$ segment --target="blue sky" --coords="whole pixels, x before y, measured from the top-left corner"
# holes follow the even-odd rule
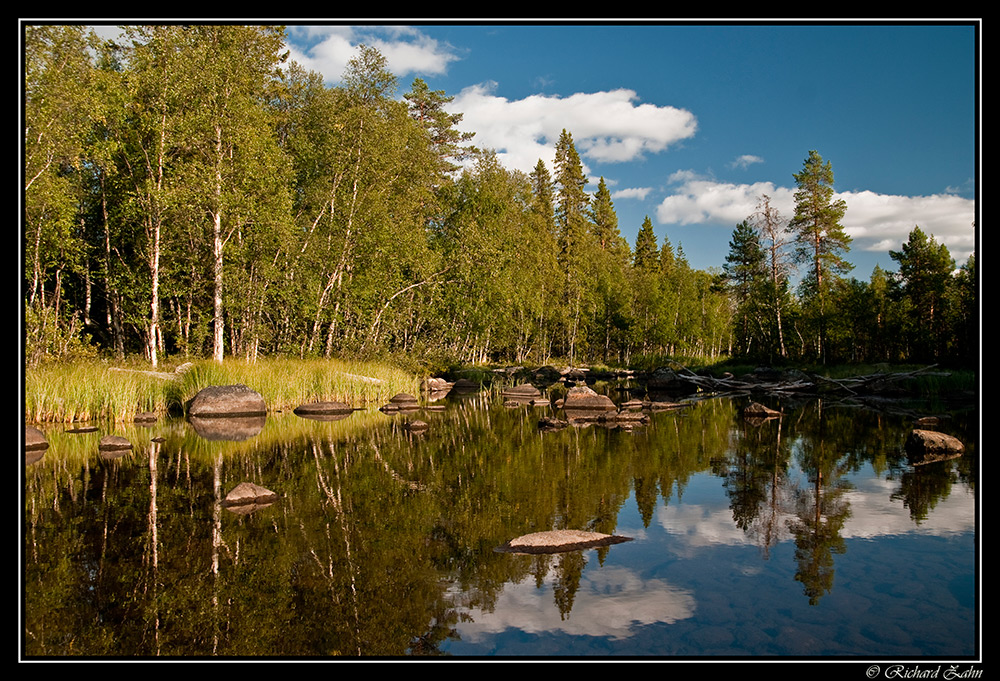
[[[876,264],[894,271],[889,249],[898,250],[916,224],[946,245],[961,265],[977,245],[975,228],[980,59],[974,22],[952,25],[943,23],[851,24],[512,24],[288,25],[292,58],[336,84],[360,43],[378,48],[399,80],[399,96],[409,90],[415,76],[454,99],[450,110],[464,115],[462,128],[476,133],[474,145],[495,149],[506,166],[528,172],[540,158],[551,165],[555,143],[563,127],[571,133],[593,186],[602,175],[611,190],[622,234],[632,243],[645,215],[651,218],[658,238],[681,247],[692,266],[702,269],[722,267],[734,226],[751,214],[764,193],[786,218],[793,214],[794,178],[812,149],[832,163],[836,192],[849,206],[843,224],[854,240],[848,258],[856,267],[851,275],[866,281]]]

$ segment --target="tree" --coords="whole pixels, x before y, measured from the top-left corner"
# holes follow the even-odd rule
[[[759,338],[758,327],[761,314],[760,303],[763,285],[766,280],[766,255],[761,245],[758,232],[745,219],[734,228],[723,270],[723,277],[728,288],[735,297],[738,322],[737,341],[741,353],[749,354],[754,345],[754,339]]]
[[[78,221],[82,187],[81,171],[85,161],[85,139],[91,128],[92,92],[90,86],[93,70],[88,53],[88,35],[82,26],[27,26],[24,38],[24,63],[23,214],[26,297],[25,306],[30,309],[26,351],[59,355],[70,337],[78,333],[76,314],[62,305],[64,285],[68,276],[85,269],[85,245]]]
[[[946,322],[947,292],[955,265],[945,245],[936,241],[933,236],[927,235],[916,225],[900,251],[890,251],[890,257],[898,263],[903,295],[908,304],[910,322],[906,331],[915,357],[923,359],[935,359],[940,357],[950,334]]]
[[[587,260],[591,255],[587,239],[590,234],[587,224],[587,213],[589,198],[585,191],[586,180],[581,162],[570,133],[563,129],[556,146],[555,165],[556,200],[555,211],[556,226],[559,232],[561,263],[564,271],[566,304],[570,317],[566,333],[569,357],[571,365],[575,359],[578,342],[585,336],[586,329],[582,325],[585,318],[584,311],[585,301],[588,291],[583,277],[588,268]]]
[[[827,309],[825,303],[830,277],[849,272],[853,267],[842,257],[849,249],[851,240],[840,223],[846,211],[846,203],[840,199],[834,199],[833,176],[831,164],[824,161],[816,151],[812,150],[804,162],[802,172],[793,175],[797,186],[795,194],[795,213],[787,228],[793,235],[797,262],[808,263],[809,268],[803,280],[803,288],[814,304],[814,316],[818,325],[817,342],[817,353],[822,360],[824,356],[824,341]]]
[[[789,306],[788,280],[792,266],[786,247],[787,224],[777,209],[771,205],[770,197],[765,194],[760,197],[756,210],[750,218],[750,222],[758,232],[766,257],[766,267],[768,271],[769,283],[765,297],[768,302],[776,333],[779,357],[785,358],[787,354],[784,338],[783,311]]]

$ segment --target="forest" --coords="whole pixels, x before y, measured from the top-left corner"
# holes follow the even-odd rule
[[[56,360],[139,357],[154,367],[170,358],[412,356],[458,363],[499,362],[634,365],[666,357],[739,358],[762,363],[928,362],[973,365],[979,352],[975,257],[959,265],[942,244],[915,224],[907,242],[891,254],[899,271],[874,270],[867,281],[851,276],[850,239],[841,224],[846,207],[834,198],[832,167],[811,149],[795,177],[795,215],[783,216],[761,195],[756,211],[735,227],[717,270],[695,270],[665,235],[659,241],[647,216],[632,245],[621,234],[610,191],[602,177],[591,192],[570,130],[562,130],[552,159],[540,159],[530,174],[505,169],[491,149],[476,149],[458,128],[463,115],[447,110],[452,98],[416,78],[405,93],[378,50],[363,45],[335,87],[288,59],[280,26],[216,25],[148,25],[124,27],[120,42],[101,41],[83,25],[24,26],[22,236],[24,362],[29,367]]]

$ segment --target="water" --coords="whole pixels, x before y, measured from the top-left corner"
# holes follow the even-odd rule
[[[538,418],[563,414],[549,407],[505,406],[498,395],[480,394],[442,399],[440,409],[392,415],[368,408],[336,421],[317,421],[279,412],[235,440],[209,439],[184,421],[166,420],[150,426],[103,426],[95,433],[69,433],[62,427],[44,429],[51,446],[40,461],[25,467],[23,542],[23,656],[98,657],[294,658],[447,656],[463,658],[525,657],[678,658],[867,658],[966,659],[978,653],[976,619],[976,459],[974,414],[957,414],[941,427],[967,443],[964,457],[919,467],[909,466],[902,448],[912,417],[819,400],[772,401],[782,418],[749,424],[739,413],[749,398],[715,398],[652,414],[648,423],[629,429],[590,425],[543,431]],[[521,534],[552,528],[581,529],[631,537],[629,542],[596,549],[537,556],[496,552],[496,547]],[[249,513],[237,513],[218,502],[243,480],[277,492],[279,501]],[[126,435],[136,446],[123,457],[103,458],[96,443],[106,433]],[[414,418],[429,424],[422,434],[404,428]]]

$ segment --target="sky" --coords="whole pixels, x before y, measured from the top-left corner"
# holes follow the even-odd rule
[[[360,43],[378,49],[399,81],[399,98],[419,79],[453,99],[448,111],[462,114],[461,129],[475,133],[473,145],[494,150],[507,168],[530,172],[540,158],[552,168],[555,144],[563,128],[571,134],[594,190],[602,176],[611,191],[621,233],[632,244],[645,217],[650,217],[660,246],[666,238],[698,270],[722,267],[735,226],[751,215],[763,194],[786,220],[794,214],[795,178],[812,149],[832,165],[836,195],[848,205],[842,224],[853,240],[847,258],[855,267],[850,275],[867,282],[875,266],[896,270],[888,251],[900,249],[915,225],[945,244],[960,266],[976,248],[976,182],[978,174],[980,57],[976,20],[960,22],[874,24],[854,23],[532,23],[415,23],[388,25],[287,24],[291,58],[336,85]]]

